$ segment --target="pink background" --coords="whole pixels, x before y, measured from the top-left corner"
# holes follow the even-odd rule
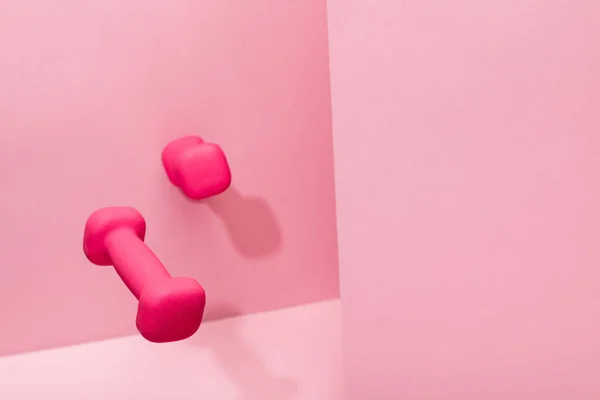
[[[469,400],[593,400],[600,396],[600,1],[518,0],[403,1],[329,0],[329,15],[340,270],[347,399],[424,400],[454,399]]]
[[[0,355],[135,333],[136,302],[112,269],[93,266],[84,257],[81,246],[84,223],[90,212],[102,206],[123,205],[138,207],[148,221],[147,242],[174,275],[195,277],[207,288],[209,319],[338,297],[335,214],[325,2],[318,0],[283,2],[274,0],[174,1],[132,1],[110,0],[86,2],[33,0],[24,2],[0,1],[0,188],[0,252],[3,258],[0,283]],[[160,161],[161,148],[174,138],[194,132],[223,146],[232,167],[234,188],[205,204],[192,204],[169,184]]]

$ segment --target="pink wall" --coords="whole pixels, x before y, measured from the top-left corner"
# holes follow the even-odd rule
[[[593,0],[461,1],[329,0],[335,158],[341,281],[348,399],[587,400],[600,398],[600,86],[600,2]]]
[[[148,242],[174,275],[195,277],[207,288],[209,318],[282,307],[338,296],[326,18],[325,4],[320,0],[284,2],[274,0],[174,1],[132,1],[110,0],[87,2],[33,0],[25,2],[0,1],[0,222],[0,253],[3,258],[0,283],[0,354],[64,345],[134,333],[136,303],[112,269],[93,266],[83,256],[81,244],[85,218],[96,208],[112,205],[136,206],[148,219]],[[194,132],[223,145],[234,173],[233,189],[206,204],[191,204],[168,182],[159,159],[162,148],[170,139]]]

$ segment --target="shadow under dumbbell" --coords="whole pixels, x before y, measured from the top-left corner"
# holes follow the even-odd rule
[[[255,258],[267,256],[277,252],[282,247],[282,232],[276,216],[273,210],[265,199],[257,196],[245,196],[233,186],[216,196],[201,201],[210,207],[223,221],[233,242],[234,247],[244,256],[250,258]]]
[[[233,306],[221,305],[218,313],[232,317],[219,322],[218,336],[197,334],[189,340],[190,344],[196,346],[205,346],[210,348],[223,371],[235,384],[240,393],[238,400],[290,400],[295,398],[298,390],[298,384],[293,378],[281,376],[270,370],[248,342],[244,340],[241,331],[241,325],[243,321],[239,318],[234,318],[241,316],[241,312]]]

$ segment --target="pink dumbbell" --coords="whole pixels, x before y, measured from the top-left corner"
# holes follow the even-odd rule
[[[231,172],[226,158],[222,149],[217,144],[204,142],[199,136],[186,136],[173,141],[166,146],[162,153],[162,161],[167,174],[171,182],[182,190],[186,196],[194,200],[201,200],[221,193],[229,187],[231,182]]]
[[[125,284],[139,301],[136,322],[136,326],[143,337],[152,342],[170,342],[186,339],[195,333],[201,324],[206,300],[204,288],[195,280],[190,278],[173,278],[153,252],[144,243],[146,224],[144,218],[136,209],[129,207],[110,207],[100,209],[91,214],[86,223],[83,241],[84,253],[93,264],[104,266],[113,265]]]

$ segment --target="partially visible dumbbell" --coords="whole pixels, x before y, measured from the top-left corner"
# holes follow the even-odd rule
[[[205,142],[199,136],[186,136],[173,141],[166,146],[162,153],[162,161],[167,174],[172,184],[180,188],[187,197],[194,200],[201,200],[222,193],[231,185],[231,172],[226,158],[223,151],[219,145]]]
[[[157,257],[144,243],[146,223],[139,211],[130,207],[109,207],[100,209],[91,214],[86,222],[83,241],[83,249],[86,256],[92,263],[103,266],[112,265],[125,284],[139,301],[136,322],[136,326],[143,337],[149,341],[158,343],[182,340],[188,338],[197,331],[201,323],[205,306],[206,298],[204,289],[196,280],[189,278],[172,277]]]

